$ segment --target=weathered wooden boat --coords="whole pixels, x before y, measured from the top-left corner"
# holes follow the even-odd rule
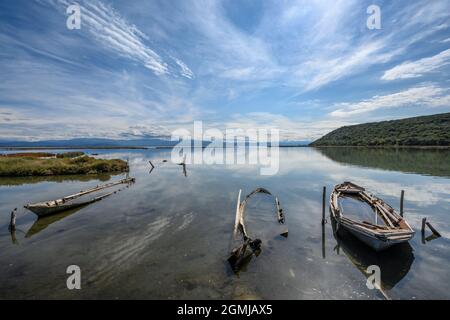
[[[380,251],[388,248],[396,244],[406,242],[413,238],[415,233],[405,219],[396,212],[393,208],[383,201],[365,190],[364,188],[350,182],[345,182],[335,187],[330,197],[330,209],[332,217],[336,220],[338,229],[342,227],[347,230],[357,238],[375,250]],[[347,216],[340,204],[340,200],[347,197],[354,199],[365,203],[369,205],[373,211],[375,223],[364,220],[360,221],[351,217]]]
[[[64,197],[60,199],[43,202],[36,203],[32,204],[28,204],[23,207],[33,212],[40,217],[54,214],[86,205],[92,203],[99,201],[107,197],[116,192],[115,191],[86,200],[80,200],[79,198],[86,195],[122,184],[129,184],[134,182],[136,180],[133,178],[126,178],[116,182],[110,183],[103,185],[87,190],[78,192],[78,193]]]
[[[253,255],[258,256],[261,251],[261,247],[262,241],[259,239],[252,239],[248,233],[245,222],[245,213],[247,204],[252,196],[258,193],[263,193],[272,196],[275,202],[277,213],[277,220],[280,225],[285,225],[285,216],[283,210],[277,197],[274,197],[267,189],[261,188],[257,188],[245,197],[245,198],[241,203],[241,196],[242,190],[240,190],[238,195],[236,211],[234,228],[233,230],[230,254],[228,261],[235,272],[239,271],[242,267],[244,265],[250,261]],[[280,231],[280,235],[287,238],[288,236],[288,229],[284,227],[281,233]]]

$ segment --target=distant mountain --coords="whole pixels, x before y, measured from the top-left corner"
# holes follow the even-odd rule
[[[72,148],[79,147],[85,147],[89,148],[100,147],[147,147],[162,146],[166,147],[175,146],[179,141],[172,141],[163,139],[153,138],[122,140],[95,138],[76,138],[78,139],[60,140],[23,141],[0,140],[0,147],[33,148],[41,148],[45,147],[54,148],[61,148],[68,147]],[[303,146],[308,145],[309,141],[289,141],[285,142],[280,142],[280,146]],[[206,146],[211,142],[203,141],[203,146]],[[249,144],[247,140],[246,145]]]
[[[349,126],[342,127],[331,132],[310,144],[310,146],[450,146],[450,113],[432,115],[409,118],[398,120],[386,121]]]
[[[138,147],[161,146],[173,146],[177,144],[177,141],[173,141],[161,139],[153,138],[126,140],[103,139],[99,138],[76,138],[78,139],[62,140],[53,140],[31,141],[16,141],[0,140],[0,147],[49,147],[53,148],[72,147]]]
[[[279,145],[282,147],[288,147],[303,146],[307,146],[312,142],[309,140],[299,140],[297,141],[280,141]]]

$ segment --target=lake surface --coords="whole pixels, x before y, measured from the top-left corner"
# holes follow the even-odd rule
[[[280,148],[280,170],[275,176],[262,176],[258,165],[187,165],[187,176],[183,175],[182,167],[170,162],[171,149],[127,150],[86,150],[86,153],[98,153],[100,157],[129,159],[132,175],[137,183],[106,199],[83,208],[40,220],[32,213],[22,208],[27,203],[55,199],[123,176],[109,176],[34,178],[0,178],[0,299],[16,298],[113,299],[351,299],[385,299],[381,291],[368,289],[364,271],[370,265],[380,265],[383,291],[392,299],[449,299],[450,265],[450,150],[436,150],[337,148],[319,149],[307,148]],[[405,217],[417,233],[411,242],[377,254],[346,233],[334,236],[334,226],[327,213],[328,223],[322,228],[322,188],[327,185],[327,202],[332,187],[344,181],[350,181],[365,187],[398,210],[401,190],[405,190]],[[249,233],[262,239],[262,253],[254,258],[236,275],[227,263],[234,222],[238,191],[242,189],[243,197],[258,187],[264,187],[278,197],[286,216],[289,238],[277,236],[272,199],[266,195],[256,195],[247,208]],[[66,286],[66,267],[77,264],[81,269],[82,290],[68,290]],[[420,231],[422,217],[426,217],[443,237],[430,241],[423,240]],[[17,230],[13,235],[8,230],[10,211],[18,207]],[[149,159],[157,167],[150,173]]]

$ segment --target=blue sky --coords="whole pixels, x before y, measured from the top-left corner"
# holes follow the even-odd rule
[[[312,140],[342,125],[446,112],[450,112],[450,0],[404,1],[233,0],[225,1],[156,0],[136,1],[80,0],[16,0],[0,2],[0,139],[62,139],[79,137],[138,138],[156,135],[166,136],[178,128],[192,128],[193,121],[202,120],[205,128],[279,128],[283,140]],[[81,30],[69,30],[66,26],[66,7],[75,2],[81,5]],[[370,30],[366,27],[367,7],[376,3],[381,9],[381,30]]]

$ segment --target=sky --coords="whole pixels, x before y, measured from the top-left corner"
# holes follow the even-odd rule
[[[320,0],[122,0],[6,0],[0,2],[0,140],[29,140],[92,137],[131,139],[158,136],[169,137],[174,130],[182,128],[192,130],[194,121],[203,121],[203,128],[232,129],[280,129],[281,140],[313,140],[344,125],[450,112],[450,0],[398,1]],[[81,29],[67,29],[67,6],[78,3],[81,9]],[[371,5],[379,6],[381,14],[381,29],[369,29],[367,8]]]

